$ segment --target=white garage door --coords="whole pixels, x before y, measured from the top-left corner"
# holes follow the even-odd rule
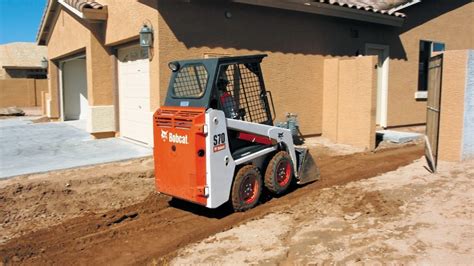
[[[149,74],[149,62],[146,53],[138,46],[133,46],[124,48],[118,50],[118,75],[119,97],[119,114],[120,132],[121,136],[150,145],[152,145],[152,113],[150,110],[150,97]]]
[[[84,58],[67,61],[62,64],[62,83],[64,120],[83,120],[87,119],[89,106],[88,102],[86,68],[86,60]]]

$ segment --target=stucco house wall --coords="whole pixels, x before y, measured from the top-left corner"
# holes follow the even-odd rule
[[[74,14],[64,8],[60,8],[56,22],[52,26],[52,30],[48,45],[48,57],[51,61],[49,77],[50,81],[50,92],[48,96],[50,104],[50,115],[54,118],[60,118],[59,92],[60,88],[59,64],[62,60],[81,54],[86,55],[88,94],[88,99],[90,107],[90,120],[107,121],[115,121],[117,99],[116,70],[116,60],[117,48],[138,43],[139,31],[145,22],[156,28],[157,14],[156,9],[152,8],[145,3],[148,1],[134,2],[103,0],[101,4],[108,6],[108,18],[106,23],[94,23],[81,19]],[[159,101],[159,95],[153,94],[159,92],[158,85],[158,59],[153,55],[158,53],[152,49],[150,60],[150,80],[151,102]],[[103,127],[92,123],[89,129],[93,133],[102,133]],[[112,131],[118,131],[118,125],[114,122],[107,127]],[[104,113],[114,114],[114,117],[104,118]],[[104,108],[114,110],[104,112]],[[96,125],[97,130],[93,130]]]
[[[324,59],[332,58],[349,58],[364,53],[366,43],[390,45],[390,61],[388,107],[388,126],[394,126],[424,123],[426,101],[416,101],[414,95],[417,90],[419,41],[427,39],[446,43],[447,49],[462,49],[472,47],[472,34],[459,34],[459,32],[473,32],[473,26],[466,22],[473,11],[473,1],[461,0],[439,2],[427,0],[406,9],[408,16],[405,25],[401,28],[300,12],[232,3],[225,1],[203,1],[145,0],[136,1],[100,0],[101,5],[107,6],[108,14],[107,21],[102,23],[87,23],[67,11],[61,10],[48,45],[48,56],[53,62],[50,72],[51,115],[59,117],[58,90],[58,69],[54,62],[80,52],[86,52],[88,84],[91,97],[90,104],[94,106],[108,106],[117,109],[117,79],[116,58],[117,48],[138,43],[138,33],[144,22],[154,28],[154,43],[150,58],[150,110],[156,110],[164,101],[170,75],[167,65],[169,61],[179,59],[200,58],[210,55],[235,55],[265,53],[269,55],[262,65],[267,89],[272,91],[277,113],[277,120],[283,120],[286,112],[298,113],[303,135],[318,135],[322,133]],[[224,16],[227,11],[233,15],[230,19]]]
[[[474,67],[474,50],[454,50],[443,53],[443,66],[442,77],[439,140],[438,154],[440,160],[451,161],[460,161],[474,158],[474,147],[473,143],[474,135],[474,129],[473,125],[474,117],[474,96],[474,84],[472,75]]]
[[[439,1],[425,0],[402,11],[408,16],[402,29],[394,29],[393,38],[387,42],[390,46],[391,57],[389,75],[388,106],[388,127],[416,124],[422,124],[426,122],[426,100],[417,101],[414,96],[418,89],[419,53],[419,45],[421,40],[440,42],[445,43],[447,50],[474,49],[474,25],[471,20],[474,13],[474,2],[466,0]]]
[[[389,45],[390,52],[387,126],[391,127],[426,123],[426,101],[414,99],[418,89],[419,47],[420,40],[440,41],[446,44],[447,49],[465,49],[473,47],[474,26],[467,22],[474,12],[474,3],[465,0],[445,1],[424,1],[407,9],[407,20],[403,27],[399,28],[282,10],[225,3],[201,3],[197,4],[166,0],[158,2],[159,22],[159,43],[161,103],[166,94],[167,84],[170,73],[166,66],[167,62],[180,58],[202,57],[207,53],[213,54],[234,55],[254,53],[266,53],[270,56],[264,60],[263,67],[267,88],[273,92],[278,114],[277,119],[283,119],[286,112],[299,113],[303,135],[322,134],[322,98],[323,62],[326,58],[355,56],[357,52],[363,55],[366,43]],[[351,30],[358,30],[359,38],[351,38]],[[225,19],[224,11],[230,11],[233,15],[231,19]],[[151,107],[159,107],[157,103]]]
[[[84,51],[88,43],[90,33],[85,24],[79,22],[78,18],[74,18],[72,14],[66,11],[60,10],[57,20],[52,29],[48,47],[48,58],[51,60],[55,60],[59,58],[63,58],[81,51]]]
[[[0,107],[10,107],[14,106],[19,107],[42,107],[41,94],[48,89],[46,79],[22,79],[0,79]]]
[[[52,28],[49,39],[48,46],[48,56],[49,62],[48,75],[49,89],[46,110],[49,110],[49,116],[52,118],[58,118],[60,117],[59,72],[59,59],[63,59],[79,53],[84,53],[88,44],[90,33],[84,24],[82,24],[68,12],[61,10],[55,15],[57,16],[55,24],[51,26]]]
[[[376,109],[376,94],[377,72],[373,67],[377,62],[378,59],[374,56],[361,56],[350,59],[326,59],[324,65],[324,88],[323,135],[334,142],[339,143],[346,144],[371,150],[375,149]]]
[[[160,102],[159,75],[159,55],[158,35],[159,35],[158,24],[157,1],[151,0],[130,1],[116,0],[104,0],[99,2],[108,7],[108,17],[106,25],[104,27],[104,42],[107,47],[110,47],[114,50],[122,45],[131,44],[138,44],[139,32],[144,23],[152,27],[155,35],[155,44],[152,48],[150,56],[150,110],[156,109]],[[116,55],[116,50],[113,54]]]
[[[167,63],[178,58],[201,58],[207,54],[234,55],[264,53],[269,55],[263,62],[262,68],[267,89],[272,92],[277,114],[277,120],[284,120],[287,112],[298,113],[301,130],[304,135],[318,135],[322,133],[323,91],[323,66],[325,58],[336,57],[352,57],[363,50],[366,43],[383,43],[386,27],[378,25],[299,12],[213,1],[190,2],[166,1],[158,1],[159,23],[158,37],[160,68],[160,81],[161,103],[165,97],[170,75]],[[359,38],[351,38],[351,31],[354,27],[361,32]],[[226,11],[232,12],[232,18],[227,20],[224,15]],[[158,101],[153,107],[158,107]]]
[[[49,74],[49,91],[47,103],[50,117],[55,118],[60,118],[60,88],[60,81],[61,77],[60,70],[62,61],[78,55],[85,55],[86,59],[87,92],[90,109],[88,113],[88,122],[92,122],[97,116],[101,116],[104,108],[112,109],[111,116],[104,120],[109,122],[106,128],[102,126],[100,131],[106,130],[112,132],[116,130],[114,115],[114,78],[113,57],[110,49],[104,46],[101,26],[97,24],[84,21],[75,17],[71,12],[64,9],[60,9],[57,14],[57,20],[52,26],[51,34],[48,45],[48,57],[50,61]],[[88,128],[91,133],[99,133],[95,128],[93,123],[89,123]]]

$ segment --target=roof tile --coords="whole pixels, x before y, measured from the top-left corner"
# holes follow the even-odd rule
[[[101,9],[104,7],[101,4],[93,0],[92,1],[82,0],[64,0],[64,2],[81,12],[83,12],[84,9]]]
[[[404,1],[398,0],[384,1],[362,0],[312,0],[315,2],[324,3],[343,7],[356,9],[376,13],[394,16],[404,18],[407,16],[402,13],[392,11],[394,7],[410,1],[408,0]]]

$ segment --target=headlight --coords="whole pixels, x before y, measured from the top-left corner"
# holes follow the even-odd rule
[[[180,67],[180,64],[177,62],[170,62],[168,65],[169,68],[174,72],[178,71]]]

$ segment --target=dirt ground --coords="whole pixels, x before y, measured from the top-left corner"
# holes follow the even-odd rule
[[[283,213],[281,223],[287,223],[292,212],[303,217],[312,213],[318,214],[332,211],[324,201],[335,202],[338,197],[344,197],[348,201],[371,201],[371,199],[361,199],[341,190],[340,194],[327,194],[327,188],[340,187],[350,182],[370,178],[411,163],[422,156],[423,148],[419,145],[412,145],[399,149],[387,149],[379,152],[332,156],[312,150],[321,169],[322,180],[297,189],[279,198],[264,197],[261,205],[244,213],[231,213],[229,206],[211,210],[164,196],[154,192],[153,166],[151,159],[138,160],[29,176],[0,181],[0,256],[4,264],[150,264],[171,262],[179,254],[183,254],[180,249],[215,234],[263,217],[263,221],[269,217],[279,217]],[[384,207],[384,195],[369,194]],[[387,217],[398,215],[395,208],[388,208]],[[365,195],[360,188],[351,188],[355,195]],[[343,209],[344,214],[357,211]],[[279,232],[268,233],[278,238]],[[296,208],[292,207],[301,204],[306,207]],[[287,257],[288,261],[301,258]],[[318,223],[325,220],[312,219]],[[321,234],[329,239],[331,235]],[[312,204],[319,200],[320,204]],[[180,255],[182,259],[188,258]]]
[[[5,242],[12,238],[50,226],[62,223],[64,220],[90,213],[98,213],[127,206],[141,201],[154,191],[154,181],[153,162],[150,158],[110,164],[44,173],[43,174],[27,175],[11,179],[0,181],[0,226],[1,230],[0,239],[0,244]]]
[[[344,265],[364,264],[379,265],[389,264],[402,265],[406,264],[425,265],[471,265],[474,261],[474,161],[461,164],[442,163],[437,175],[430,174],[424,167],[426,162],[421,158],[414,163],[394,171],[369,179],[323,189],[317,193],[300,199],[288,209],[274,213],[207,238],[196,244],[192,244],[178,252],[176,258],[171,261],[172,265],[216,264],[221,265],[259,264],[302,265],[312,264],[321,265],[333,263]]]

